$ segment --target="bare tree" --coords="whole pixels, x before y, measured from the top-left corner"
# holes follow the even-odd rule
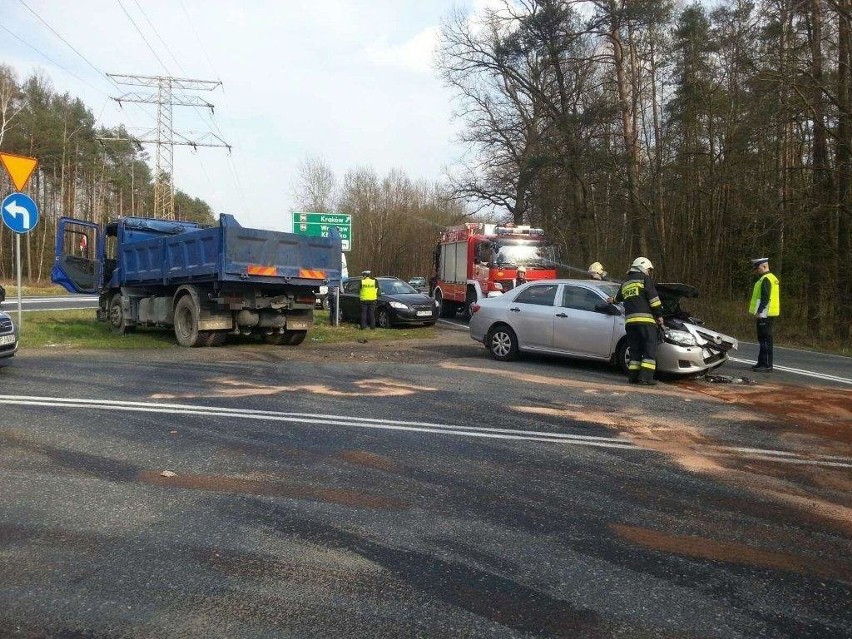
[[[6,65],[0,64],[0,146],[2,146],[6,131],[10,126],[12,120],[22,107],[22,103],[20,99],[21,94],[17,83],[15,74],[11,67]]]
[[[298,177],[292,187],[292,191],[297,208],[301,210],[317,212],[331,212],[335,203],[336,180],[333,172],[323,159],[315,156],[308,156],[298,165]]]

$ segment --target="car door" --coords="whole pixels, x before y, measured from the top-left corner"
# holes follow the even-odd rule
[[[520,292],[507,307],[507,320],[517,335],[520,349],[547,350],[552,348],[553,331],[555,308],[554,304],[559,284],[532,284]]]
[[[555,349],[568,354],[594,358],[608,359],[611,355],[613,330],[618,317],[598,309],[606,308],[606,300],[594,291],[581,285],[565,284],[555,314],[553,325],[553,341]]]
[[[343,319],[347,321],[360,321],[360,288],[361,282],[360,278],[352,278],[345,282],[339,296],[340,310]]]

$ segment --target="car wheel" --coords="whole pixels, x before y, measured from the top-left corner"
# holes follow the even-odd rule
[[[490,329],[486,340],[488,349],[492,357],[499,361],[508,361],[517,359],[519,353],[517,337],[512,329],[505,324],[501,324]]]
[[[614,360],[615,365],[626,375],[629,371],[628,364],[629,366],[629,351],[626,338],[622,338],[617,345]]]
[[[384,329],[391,328],[392,324],[389,312],[385,309],[380,309],[377,313],[376,322],[377,326]]]

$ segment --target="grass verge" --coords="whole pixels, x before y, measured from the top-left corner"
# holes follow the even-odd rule
[[[108,324],[95,320],[95,310],[47,311],[35,313],[24,313],[20,341],[21,348],[102,349],[151,349],[178,348],[173,331],[166,328],[138,328],[134,332],[124,335],[113,335]],[[315,326],[310,329],[305,343],[339,343],[356,342],[367,337],[371,341],[421,339],[433,338],[437,332],[433,327],[378,329],[371,331],[360,331],[356,325],[344,324],[338,327],[329,326],[328,312],[319,311],[315,313]],[[259,335],[237,336],[229,335],[225,346],[240,344],[262,344]],[[17,313],[12,313],[13,319],[17,320]]]
[[[67,296],[71,294],[61,286],[50,284],[23,284],[21,288],[22,290],[22,296]],[[11,281],[0,282],[5,289],[7,298],[9,300],[17,298],[18,292],[17,285]]]

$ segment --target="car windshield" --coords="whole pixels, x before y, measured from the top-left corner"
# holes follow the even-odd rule
[[[378,280],[379,288],[381,294],[388,295],[411,294],[419,293],[412,286],[402,280],[394,279]]]
[[[553,247],[534,242],[523,240],[493,242],[493,262],[499,266],[545,266],[554,260]]]
[[[620,284],[612,282],[602,282],[598,283],[595,283],[595,287],[599,289],[605,296],[614,298],[617,294],[620,288]]]

